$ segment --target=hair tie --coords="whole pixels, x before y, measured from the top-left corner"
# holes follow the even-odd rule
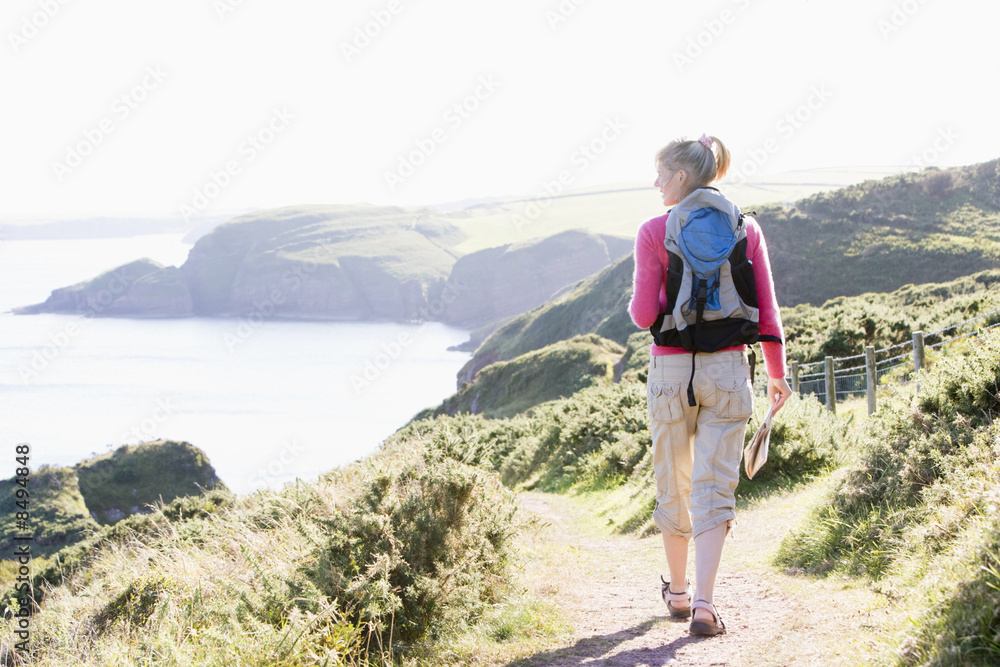
[[[713,146],[713,139],[706,134],[703,134],[698,141],[709,150],[712,150]]]

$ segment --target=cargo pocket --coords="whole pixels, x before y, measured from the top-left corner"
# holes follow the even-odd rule
[[[670,384],[654,383],[647,386],[647,401],[651,420],[671,423],[679,421],[684,418],[684,412],[680,394],[681,384]]]
[[[752,414],[752,393],[747,377],[727,377],[715,379],[717,395],[716,413],[720,419],[736,421],[741,420],[745,421],[749,420]]]

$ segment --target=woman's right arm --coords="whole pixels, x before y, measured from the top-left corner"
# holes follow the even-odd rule
[[[632,298],[629,305],[629,314],[637,327],[645,329],[653,325],[660,313],[660,295],[664,270],[659,258],[658,249],[649,230],[649,224],[644,224],[639,230],[636,240],[634,259],[635,266]]]

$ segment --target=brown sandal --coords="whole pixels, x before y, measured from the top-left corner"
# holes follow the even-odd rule
[[[670,591],[670,582],[664,581],[661,574],[661,596],[666,604],[671,617],[686,619],[691,615],[692,594],[689,584],[682,593],[675,593]]]
[[[712,615],[714,622],[711,623],[703,621],[693,620],[693,615],[689,630],[691,635],[708,636],[714,636],[726,633],[726,627],[714,606],[714,605],[704,600],[696,600],[691,606],[691,611],[702,609],[707,611]]]

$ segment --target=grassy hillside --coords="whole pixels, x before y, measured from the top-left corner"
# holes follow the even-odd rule
[[[276,314],[294,316],[299,310],[319,316],[388,316],[394,309],[401,320],[416,312],[420,299],[401,290],[411,280],[421,298],[429,285],[446,278],[457,255],[450,248],[463,239],[462,233],[433,211],[371,206],[305,206],[271,210],[238,217],[214,229],[195,244],[182,268],[190,288],[196,315],[240,314],[252,311],[255,301],[273,300]]]
[[[886,402],[865,428],[857,461],[846,469],[839,484],[814,509],[806,525],[786,538],[779,556],[781,564],[815,573],[840,572],[873,580],[873,586],[922,610],[906,630],[899,657],[904,665],[996,665],[1000,659],[1000,514],[1000,432],[996,420],[1000,410],[996,388],[1000,385],[1000,337],[994,332],[967,342],[965,351],[954,349],[921,379],[918,399],[899,393]]]
[[[510,361],[494,363],[483,370],[431,414],[481,413],[487,417],[507,417],[515,415],[543,402],[570,396],[583,388],[612,382],[616,367],[625,350],[621,345],[593,334],[568,339],[522,355]]]
[[[19,314],[30,314],[43,312],[81,314],[91,316],[104,314],[141,279],[157,275],[164,270],[163,265],[147,258],[143,258],[105,272],[92,279],[73,285],[53,290],[45,303],[14,309]]]
[[[652,455],[644,383],[633,377],[614,383],[595,385],[576,392],[571,396],[542,404],[507,419],[489,419],[477,414],[462,413],[415,421],[394,435],[393,442],[428,441],[462,461],[499,471],[504,484],[520,489],[580,492],[599,489],[615,489],[615,496],[604,509],[609,521],[622,531],[648,534],[656,530],[652,523]],[[753,481],[741,479],[739,494],[833,468],[850,442],[849,421],[826,412],[814,399],[792,397],[772,433],[769,462]],[[748,440],[766,410],[765,401],[758,399],[747,436]],[[551,368],[542,364],[536,371],[539,377],[549,377]]]
[[[208,489],[225,489],[203,452],[188,443],[157,441],[134,446],[123,446],[114,451],[88,459],[72,467],[42,466],[30,474],[27,488],[18,485],[15,478],[0,481],[0,498],[14,509],[18,488],[27,493],[29,522],[20,530],[16,512],[12,511],[0,515],[0,530],[6,535],[30,533],[33,537],[32,553],[36,556],[48,556],[79,542],[102,525],[113,524],[132,514],[149,512],[152,505],[166,503],[183,496],[199,496]],[[0,560],[10,558],[12,553],[0,554]]]
[[[808,197],[789,207],[758,207],[759,218],[768,241],[779,304],[789,306],[806,303],[819,304],[836,297],[894,290],[906,284],[943,282],[1000,266],[1000,230],[996,224],[1000,215],[1000,159],[973,166],[907,173]]]
[[[826,356],[843,357],[861,354],[867,345],[882,349],[912,340],[912,331],[923,331],[928,345],[938,342],[943,336],[926,336],[965,321],[1000,310],[1000,270],[990,270],[945,283],[935,284],[908,285],[889,293],[868,293],[852,297],[838,297],[818,306],[802,305],[782,310],[789,357],[805,362],[822,360]],[[1000,314],[976,320],[971,327],[980,328],[1000,322]],[[948,337],[967,332],[969,327],[946,330],[944,336]]]

